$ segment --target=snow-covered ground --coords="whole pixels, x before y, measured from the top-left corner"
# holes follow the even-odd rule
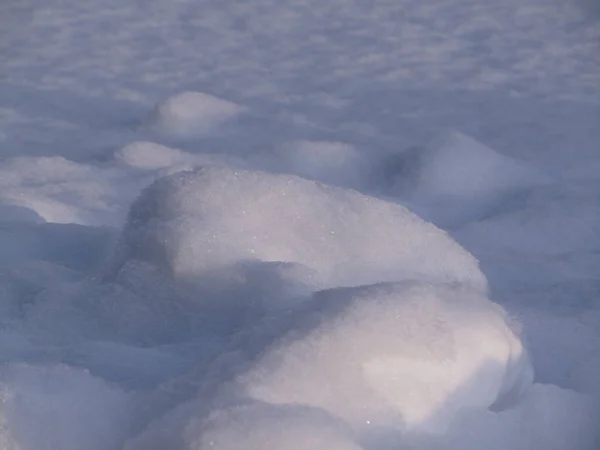
[[[0,4],[0,450],[539,450],[595,450],[600,448],[600,4],[594,0],[252,0],[3,0]]]

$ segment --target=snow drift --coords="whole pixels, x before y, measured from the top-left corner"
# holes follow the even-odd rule
[[[331,290],[315,294],[311,308],[300,315],[287,334],[273,342],[236,382],[236,392],[261,401],[278,404],[302,403],[321,408],[359,427],[396,426],[401,422],[408,428],[436,429],[446,423],[461,408],[505,407],[516,403],[532,382],[532,369],[520,340],[512,331],[502,310],[484,297],[465,288],[414,283],[403,283]]]
[[[465,287],[405,282],[321,291],[299,309],[278,318],[271,318],[239,336],[227,351],[210,367],[202,368],[159,388],[154,404],[165,404],[165,396],[197,390],[197,400],[177,407],[162,420],[152,425],[131,444],[131,449],[147,449],[152,441],[171,448],[180,448],[182,433],[203,434],[194,427],[204,427],[202,419],[233,405],[251,402],[276,406],[303,405],[342,421],[363,439],[370,440],[391,433],[444,431],[461,411],[494,409],[499,410],[514,406],[527,392],[532,382],[533,372],[526,351],[502,309],[477,292]],[[277,435],[278,425],[272,424],[272,434]],[[227,433],[238,433],[236,424]]]
[[[398,195],[416,205],[417,211],[432,219],[437,223],[452,223],[482,217],[502,199],[520,190],[547,181],[542,173],[527,164],[501,154],[474,139],[459,132],[448,132],[439,135],[424,146],[413,147],[384,162],[384,179],[388,180],[389,188],[394,195]]]
[[[177,173],[158,180],[145,190],[132,206],[113,259],[107,266],[106,275],[115,280],[128,265],[141,261],[154,267],[181,285],[203,290],[206,307],[209,298],[228,299],[228,309],[242,308],[252,301],[267,309],[278,308],[278,302],[324,288],[409,279],[462,283],[482,292],[487,291],[487,282],[475,259],[442,231],[413,214],[402,206],[365,196],[355,191],[338,188],[288,175],[207,166],[196,170]]]

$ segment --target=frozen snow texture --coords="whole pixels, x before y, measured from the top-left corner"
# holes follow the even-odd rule
[[[470,137],[458,132],[450,132],[442,135],[433,140],[424,149],[412,149],[407,152],[407,171],[417,179],[413,188],[416,195],[451,197],[468,197],[479,196],[488,197],[508,189],[530,185],[536,181],[542,179],[541,175],[533,168],[496,152],[490,148]]]
[[[300,405],[274,405],[249,401],[242,404],[232,405],[211,411],[208,416],[189,419],[185,421],[185,427],[174,440],[165,439],[165,435],[151,433],[143,434],[127,443],[124,450],[162,450],[166,448],[173,450],[262,450],[266,449],[283,450],[363,450],[357,441],[357,436],[348,425],[321,410]]]
[[[312,304],[313,310],[306,312],[285,336],[275,342],[252,363],[253,367],[237,379],[235,391],[258,400],[278,404],[301,403],[321,408],[359,427],[396,426],[401,422],[409,429],[437,430],[449,423],[459,409],[466,408],[504,407],[516,403],[532,382],[532,368],[518,336],[514,334],[502,309],[477,293],[464,288],[406,283],[331,290],[316,294]]]
[[[589,252],[600,248],[600,194],[597,183],[573,183],[568,186],[557,184],[534,188],[523,193],[513,201],[512,207],[484,220],[470,224],[460,230],[461,239],[487,253],[499,255],[526,253],[530,255],[542,255],[547,259],[559,255],[563,255],[573,252]]]
[[[552,172],[559,187],[495,201],[513,188],[482,189],[476,199],[438,200],[445,192],[434,191],[424,205],[415,196],[413,209],[429,218],[450,217],[454,223],[485,219],[457,236],[470,252],[483,260],[486,274],[492,277],[494,297],[515,307],[530,301],[540,326],[525,322],[539,378],[557,383],[555,375],[588,356],[588,345],[598,342],[598,325],[583,333],[580,327],[591,315],[589,299],[599,297],[597,284],[583,297],[583,289],[562,289],[563,282],[592,286],[600,267],[598,239],[598,143],[600,139],[600,28],[598,0],[504,0],[500,2],[425,0],[324,1],[318,0],[188,1],[0,0],[0,52],[3,56],[0,85],[0,157],[25,156],[21,165],[9,160],[0,164],[0,221],[12,223],[1,229],[0,258],[4,267],[41,258],[77,269],[89,267],[84,232],[77,228],[24,227],[44,221],[120,227],[130,202],[153,174],[126,164],[110,167],[112,152],[130,142],[152,140],[169,145],[183,136],[181,148],[249,156],[255,148],[268,151],[279,143],[297,140],[344,142],[371,158],[379,151],[389,153],[421,142],[440,128],[463,129],[499,151]],[[14,360],[52,358],[80,342],[83,336],[121,337],[121,329],[135,335],[179,329],[181,323],[163,312],[163,296],[174,306],[179,299],[160,290],[164,278],[154,269],[129,260],[116,278],[116,286],[99,283],[74,290],[67,274],[55,267],[22,266],[25,273],[1,275],[9,299],[28,299],[40,289],[51,289],[25,305],[27,317],[21,325],[46,331],[34,353],[1,335],[0,344]],[[433,445],[412,446],[425,449],[480,450],[597,450],[600,444],[588,435],[600,422],[586,411],[584,398],[551,386],[536,385],[522,404],[497,414],[480,410]],[[252,114],[218,123],[202,120],[188,130],[177,117],[173,127],[134,127],[156,100],[180,89],[202,89],[252,106]],[[251,302],[256,298],[301,295],[318,283],[319,272],[298,263],[276,262],[253,264],[244,262],[231,269],[231,295]],[[330,163],[325,170],[310,164],[309,151],[302,150],[298,160],[280,166],[291,173],[295,165],[305,176],[361,188]],[[597,390],[598,360],[591,359],[572,374],[573,387]],[[123,360],[135,365],[135,358],[106,347],[107,378]],[[367,450],[400,450],[406,440],[398,438]],[[47,343],[63,336],[70,323],[78,328],[58,349]],[[586,178],[590,186],[562,196],[561,191]],[[49,158],[34,160],[31,155],[75,157],[79,164]],[[535,284],[526,296],[501,295]],[[456,180],[444,177],[431,185],[453,187]],[[173,370],[170,361],[159,360],[154,369]],[[170,173],[181,168],[180,163],[159,169]],[[163,349],[175,358],[180,347]],[[132,163],[146,164],[130,154]],[[188,432],[190,446],[198,441]],[[560,315],[560,323],[545,318]],[[208,107],[211,118],[219,108]],[[457,180],[469,187],[470,178]],[[450,168],[463,167],[450,160]]]
[[[140,190],[148,181],[145,175],[122,171],[118,168],[108,167],[103,168],[93,165],[74,162],[61,157],[16,157],[0,162],[0,212],[6,212],[0,218],[0,222],[7,221],[44,222],[98,226],[103,225],[120,225],[122,217],[130,203]]]
[[[128,395],[118,389],[108,386],[103,380],[93,377],[84,371],[64,366],[40,366],[20,364],[0,366],[0,441],[10,442],[9,447],[1,447],[13,450],[25,450],[29,449],[42,450],[118,450],[129,431],[130,400]]]
[[[279,163],[282,170],[307,178],[337,185],[352,187],[361,186],[364,182],[365,175],[368,171],[369,160],[351,145],[343,142],[315,141],[295,141],[284,144],[278,148],[275,155],[271,156],[275,164]]]
[[[154,170],[172,166],[175,164],[180,163],[183,158],[183,153],[179,150],[171,148],[158,144],[150,142],[134,142],[127,145],[115,153],[115,159],[131,167],[146,170]]]
[[[335,420],[322,411],[298,406],[286,406],[275,407],[258,403],[214,411],[206,420],[192,421],[186,428],[185,435],[186,449],[201,450],[217,449],[222,450],[262,450],[266,449],[305,450],[362,450],[360,446],[353,440],[351,431],[339,421]]]
[[[370,440],[386,434],[413,432],[444,432],[463,410],[503,410],[516,405],[527,392],[532,382],[533,371],[526,352],[504,311],[481,294],[464,287],[405,282],[321,291],[298,309],[277,318],[270,318],[238,336],[231,345],[211,366],[199,368],[160,388],[152,408],[165,403],[165,397],[197,392],[197,400],[175,408],[161,420],[151,425],[134,441],[133,449],[144,448],[143,442],[163,442],[167,446],[180,441],[184,429],[189,431],[196,418],[202,418],[227,405],[250,401],[274,405],[301,405],[323,411],[344,422],[361,437]]]
[[[463,283],[484,292],[488,285],[475,259],[442,231],[419,218],[402,206],[362,195],[357,192],[324,185],[290,175],[280,175],[221,167],[203,167],[197,170],[178,173],[159,180],[145,190],[132,206],[114,258],[108,270],[114,277],[128,261],[138,259],[146,261],[177,280],[231,293],[253,282],[261,286],[277,284],[273,280],[286,278],[300,289],[304,284],[309,291],[327,287],[360,285],[383,281],[416,278],[434,281]],[[242,290],[234,297],[243,299]]]
[[[39,330],[46,331],[55,338],[71,339],[79,337],[146,344],[160,342],[167,342],[184,337],[189,337],[191,317],[190,312],[180,301],[170,282],[152,266],[137,261],[126,265],[114,283],[101,283],[93,279],[85,279],[81,281],[68,283],[56,283],[27,300],[25,315],[27,321]]]
[[[455,131],[442,134],[424,146],[410,148],[396,157],[391,166],[382,169],[391,174],[393,187],[397,194],[421,205],[427,205],[439,221],[462,219],[466,216],[480,215],[503,197],[520,189],[544,182],[546,178],[534,168],[499,153],[470,137]]]
[[[241,113],[245,108],[232,102],[215,97],[211,95],[199,92],[184,92],[170,97],[156,106],[152,120],[157,129],[177,137],[191,137],[204,134],[211,131],[223,123]]]
[[[417,438],[410,448],[428,450],[479,450],[483,449],[496,450],[534,450],[538,449],[551,450],[594,450],[600,447],[600,434],[597,427],[600,416],[597,409],[589,398],[575,392],[550,385],[536,383],[520,404],[514,408],[495,414],[490,412],[465,414],[454,423],[447,434],[439,438],[423,437]]]
[[[73,224],[60,224],[48,223],[36,224],[24,222],[4,223],[0,222],[0,266],[0,270],[16,267],[30,262],[43,261],[54,262],[81,271],[86,271],[96,268],[100,261],[108,254],[110,249],[109,245],[114,241],[113,235],[114,231],[107,228],[86,227]]]

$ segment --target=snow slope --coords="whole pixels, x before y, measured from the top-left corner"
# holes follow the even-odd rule
[[[395,450],[399,449],[592,450],[599,448],[600,392],[596,381],[600,375],[600,175],[600,8],[595,0],[331,0],[255,0],[249,3],[220,0],[3,0],[0,9],[0,449],[261,449]]]

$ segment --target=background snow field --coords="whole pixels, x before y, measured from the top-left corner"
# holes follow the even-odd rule
[[[600,4],[594,0],[255,0],[246,3],[229,0],[1,0],[0,5],[0,450],[600,450]]]

